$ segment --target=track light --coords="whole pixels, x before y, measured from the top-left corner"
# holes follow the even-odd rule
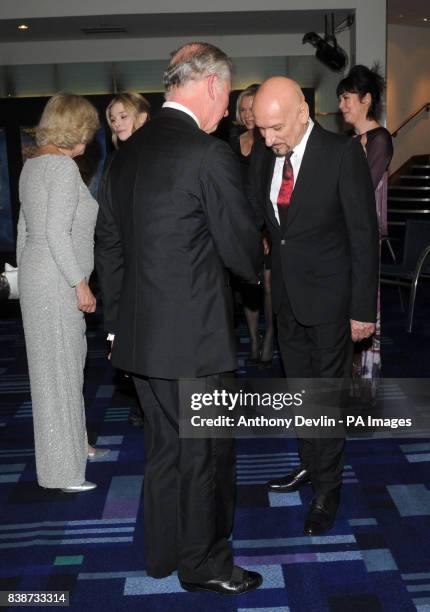
[[[302,40],[302,44],[309,43],[316,48],[316,56],[319,61],[332,70],[338,72],[344,69],[348,62],[348,58],[346,52],[338,45],[335,35],[334,20],[334,16],[332,13],[332,25],[331,34],[328,30],[327,14],[325,17],[325,34],[324,38],[315,32],[309,32],[305,34]]]

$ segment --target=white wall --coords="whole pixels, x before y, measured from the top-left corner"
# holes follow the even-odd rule
[[[121,89],[156,91],[161,89],[161,73],[170,51],[189,40],[171,37],[165,38],[46,41],[11,43],[0,43],[0,65],[4,66],[3,71],[18,72],[20,88],[16,95],[28,95],[33,89],[33,95],[50,94],[57,89],[72,89],[81,93],[98,93],[112,91],[112,64],[120,77],[118,82]],[[236,68],[233,86],[240,89],[252,82],[259,82],[272,74],[287,74],[298,81],[304,87],[314,87],[316,91],[316,111],[337,112],[336,86],[342,75],[330,71],[315,59],[313,46],[301,44],[303,33],[241,36],[223,36],[221,32],[205,39],[220,47],[234,59]],[[261,0],[219,0],[216,6],[196,0],[124,0],[76,0],[69,2],[54,0],[0,0],[0,18],[23,18],[57,16],[178,12],[199,12],[262,11]],[[339,43],[347,52],[352,63],[372,64],[378,61],[384,73],[386,61],[386,0],[276,0],[265,0],[264,10],[322,10],[348,9],[355,10],[356,19],[352,31],[346,31],[338,37]],[[338,122],[335,116],[317,118],[329,129],[338,130]],[[0,80],[4,85],[0,95],[7,95],[5,78]],[[56,64],[54,72],[48,65]]]
[[[4,43],[0,44],[0,65],[39,64],[56,63],[101,62],[152,60],[164,60],[167,64],[170,52],[190,41],[190,37],[183,38],[175,37],[157,38],[125,38],[90,40],[75,40]],[[205,36],[205,41],[220,47],[225,52],[232,57],[255,57],[257,52],[260,57],[270,56],[307,55],[313,55],[315,50],[309,45],[302,45],[303,34],[243,35],[225,36],[219,34],[215,36]]]
[[[323,10],[348,9],[355,10],[356,20],[354,27],[356,62],[368,64],[378,61],[385,71],[386,47],[386,0],[265,0],[263,8],[260,0],[218,0],[217,4],[203,3],[199,0],[142,0],[90,0],[0,0],[0,19],[28,19],[33,18],[88,15],[164,13],[258,11],[284,11]],[[0,64],[16,64],[90,61],[117,61],[167,58],[169,50],[176,48],[178,40],[166,39],[126,40],[106,41],[64,41],[60,43],[37,42],[33,43],[0,43]],[[261,56],[289,54],[292,46],[297,50],[293,54],[305,55],[311,52],[309,45],[301,45],[301,34],[294,36],[228,37],[214,36],[212,42],[219,45],[233,57],[249,56],[252,44],[254,57],[256,48]],[[111,57],[115,51],[117,58]]]
[[[430,34],[427,28],[388,25],[388,62],[387,85],[387,126],[390,131],[394,131],[411,114],[426,102],[430,102]],[[424,111],[401,130],[398,136],[394,140],[394,155],[390,171],[395,171],[413,155],[430,153],[430,113]]]

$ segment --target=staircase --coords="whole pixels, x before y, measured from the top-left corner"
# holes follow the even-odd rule
[[[419,155],[412,158],[392,177],[390,178],[388,192],[388,228],[390,237],[394,238],[398,245],[403,244],[404,232],[407,219],[425,219],[430,220],[430,155]]]

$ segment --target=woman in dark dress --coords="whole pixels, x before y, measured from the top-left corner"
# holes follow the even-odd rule
[[[349,73],[339,84],[337,88],[337,94],[339,101],[339,107],[343,115],[344,121],[353,127],[354,137],[359,138],[364,149],[367,157],[374,187],[379,225],[380,240],[387,235],[387,187],[388,169],[393,153],[392,139],[390,134],[377,120],[378,112],[384,87],[384,80],[375,69],[371,70],[365,66],[357,65],[352,68]],[[376,328],[373,338],[357,344],[354,362],[353,377],[356,383],[355,387],[361,399],[373,403],[375,399],[378,381],[381,371],[380,344],[380,294],[378,290],[378,302]]]
[[[264,266],[264,284],[263,288],[265,325],[265,331],[263,339],[259,333],[258,328],[262,296],[259,288],[242,285],[240,291],[249,332],[251,345],[247,363],[264,367],[270,367],[272,361],[273,343],[273,322],[271,294],[270,246],[267,236],[263,232],[263,239],[265,259]],[[230,144],[241,162],[244,185],[246,185],[250,159],[255,138],[260,137],[256,131],[254,119],[252,112],[252,103],[259,85],[251,85],[239,94],[236,105],[236,123],[230,135]]]
[[[106,163],[104,174],[100,183],[98,195],[99,211],[96,228],[97,245],[100,247],[104,244],[105,236],[102,230],[105,209],[107,205],[106,194],[106,185],[110,167],[117,151],[132,135],[138,129],[144,125],[149,118],[150,110],[150,105],[147,99],[141,94],[132,92],[123,92],[114,96],[106,108],[106,119],[111,131],[113,144],[116,149],[109,157]],[[95,255],[96,268],[100,279],[106,278],[102,271],[105,264],[102,254],[106,252],[103,248],[96,248]],[[133,410],[129,417],[129,423],[136,427],[143,427],[143,413],[140,406]],[[111,305],[104,304],[105,325],[109,317]],[[114,335],[109,328],[107,342],[112,343],[114,339]],[[129,375],[124,373],[124,378],[129,378]]]
[[[112,142],[117,150],[120,143],[124,142],[139,128],[148,120],[149,116],[150,107],[149,103],[143,95],[132,92],[124,92],[114,96],[106,108],[106,118],[112,133]]]

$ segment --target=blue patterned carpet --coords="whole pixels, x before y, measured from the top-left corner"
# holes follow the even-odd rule
[[[7,304],[0,319],[0,430],[1,434],[0,457],[0,590],[70,590],[72,610],[97,611],[152,611],[329,612],[430,611],[430,441],[425,439],[352,440],[348,444],[342,501],[336,525],[329,535],[311,538],[302,535],[304,515],[311,496],[310,488],[286,495],[268,494],[263,483],[270,477],[284,474],[299,462],[293,440],[238,440],[238,502],[233,543],[237,562],[264,574],[263,588],[249,594],[231,598],[208,594],[194,594],[183,592],[175,575],[159,581],[146,577],[142,549],[142,493],[144,452],[142,431],[128,425],[128,416],[134,405],[133,392],[126,380],[115,382],[111,368],[105,358],[104,341],[96,316],[89,327],[89,355],[85,390],[90,441],[113,449],[106,457],[90,462],[86,478],[99,484],[95,491],[75,496],[41,489],[36,485],[30,399],[21,322],[15,306]],[[427,289],[419,293],[416,323],[412,336],[405,335],[396,290],[387,288],[383,294],[383,360],[385,377],[430,377],[430,296]],[[241,375],[245,375],[244,358],[249,350],[243,322],[238,327]],[[278,353],[272,371],[265,376],[280,374]]]

